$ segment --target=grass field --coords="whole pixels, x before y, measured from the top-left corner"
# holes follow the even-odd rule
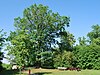
[[[65,71],[67,70],[63,71],[57,70],[52,69],[54,70],[50,69],[49,70],[47,69],[32,69],[32,73],[34,74],[35,72],[35,74],[44,75],[100,75],[100,70],[84,70],[77,72],[79,71]]]
[[[31,75],[100,75],[100,70],[84,70],[77,72],[79,71],[65,71],[67,70],[63,71],[62,71],[54,69],[31,69]],[[15,71],[5,71],[0,73],[0,75],[24,75],[28,75],[28,70],[24,71],[23,70],[22,74],[19,73],[21,72]]]

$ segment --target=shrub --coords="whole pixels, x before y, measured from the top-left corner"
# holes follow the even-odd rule
[[[55,56],[57,57],[54,58],[54,66],[55,68],[60,67],[64,67],[68,68],[69,67],[73,67],[73,64],[75,60],[74,54],[72,52],[66,51],[61,54],[63,55],[59,54]]]

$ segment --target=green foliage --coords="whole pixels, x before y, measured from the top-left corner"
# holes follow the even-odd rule
[[[7,64],[3,63],[2,65],[4,69],[9,70],[11,70],[12,65],[11,64]]]
[[[65,27],[68,26],[69,26],[69,17],[64,16],[60,16],[58,13],[54,13],[50,10],[49,10],[47,6],[39,5],[33,4],[35,5],[30,6],[30,7],[25,9],[23,13],[23,18],[17,17],[19,18],[15,18],[15,20],[14,24],[15,28],[16,28],[14,32],[11,32],[8,38],[8,42],[9,40],[10,42],[7,48],[8,50],[8,55],[10,55],[14,57],[15,58],[13,58],[16,63],[22,65],[35,65],[41,67],[50,65],[50,67],[53,63],[53,50],[54,50],[52,46],[58,44],[58,40],[55,39],[58,38],[59,38],[61,34],[59,33],[63,33],[66,32]],[[50,61],[49,63],[46,61]]]
[[[72,54],[73,49],[73,45],[75,42],[75,40],[73,34],[70,34],[69,32],[63,31],[65,32],[60,32],[60,36],[59,39],[60,37],[60,42],[58,42],[58,48],[55,49],[54,54],[54,66],[55,68],[60,67],[70,67],[74,66],[74,62],[75,60],[73,52]]]
[[[86,35],[89,37],[89,40],[85,40],[87,39],[83,37],[84,38],[79,38],[79,45],[76,46],[74,51],[73,51],[77,59],[77,65],[76,63],[77,67],[79,67],[83,69],[100,69],[100,26],[98,25],[94,25],[92,26],[93,30]]]
[[[85,40],[87,39],[83,36],[84,37],[80,37],[78,38],[79,42],[79,46],[80,45],[82,46],[87,45],[88,40]]]
[[[83,47],[82,45],[80,49],[80,46],[77,46],[76,49],[77,49],[75,53],[76,54],[77,62],[77,67],[79,67],[85,69],[100,69],[100,64],[97,63],[100,63],[100,47],[97,47],[97,45],[94,49],[93,46],[94,45],[91,46],[92,45],[89,46],[85,46]]]
[[[41,63],[41,64],[43,68],[50,68],[48,69],[53,68],[54,68],[53,60],[53,56],[52,52],[44,52],[43,51],[42,56],[41,60],[42,58]]]
[[[93,39],[95,39],[100,38],[100,27],[97,23],[97,25],[93,25],[92,27],[92,31],[87,34],[87,35],[91,41],[92,43]]]
[[[75,40],[73,34],[72,34],[68,32],[64,31],[65,32],[61,32],[60,35],[60,41],[58,45],[59,45],[59,49],[61,53],[62,52],[65,50],[68,51],[72,51],[73,49],[73,45],[75,42]]]
[[[65,27],[69,27],[69,17],[65,16],[61,16],[57,13],[53,13],[47,6],[43,6],[42,4],[37,5],[35,4],[25,9],[23,13],[23,17],[21,19],[20,17],[16,18],[15,19],[14,23],[15,29],[15,31],[11,32],[10,33],[9,37],[6,39],[10,42],[9,43],[7,47],[9,57],[12,57],[10,58],[9,58],[12,63],[15,63],[20,65],[20,66],[24,65],[29,66],[36,66],[46,68],[63,67],[79,67],[83,69],[100,69],[100,26],[98,25],[93,25],[92,27],[92,31],[87,34],[88,39],[87,39],[84,37],[79,37],[79,45],[74,46],[74,50],[73,47],[75,40],[73,34],[72,34],[67,31],[66,31]],[[4,40],[0,37],[0,47],[2,47],[3,43]],[[2,52],[0,50],[0,56],[2,56]],[[57,40],[58,39],[60,40]],[[2,58],[1,59],[2,61]]]
[[[4,39],[5,32],[3,35],[2,30],[0,30],[0,70],[2,70],[3,69],[1,59],[2,61],[4,56],[2,51],[1,50],[4,44],[5,37]]]
[[[76,60],[73,53],[68,51],[65,51],[61,54],[55,55],[54,62],[54,66],[55,68],[60,67],[65,67],[70,68],[68,67],[73,67],[75,60]]]
[[[17,31],[16,32],[12,32],[9,34],[11,34],[8,39],[8,40],[12,40],[10,41],[12,45],[8,45],[9,52],[8,55],[12,54],[11,55],[16,57],[11,60],[15,61],[13,63],[19,64],[20,66],[23,65],[28,65],[26,64],[30,65],[32,62],[32,65],[34,61],[32,60],[34,60],[34,56],[32,48],[33,48],[32,43],[29,38],[30,38],[28,34],[24,33],[27,31],[19,31],[21,32]]]

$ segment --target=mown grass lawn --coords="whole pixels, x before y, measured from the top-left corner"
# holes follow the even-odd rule
[[[50,69],[33,69],[31,70],[33,75],[35,72],[35,74],[44,75],[100,75],[100,70],[84,70],[77,72],[79,71],[65,71],[67,70],[63,71],[57,70],[52,69],[54,70]]]
[[[84,70],[77,72],[79,71],[68,71],[64,70],[66,71],[62,71],[55,69],[31,69],[31,75],[100,75],[100,70]],[[22,74],[19,73],[21,72],[15,71],[5,71],[1,73],[0,74],[0,75],[28,75],[28,70],[24,71],[23,70]]]

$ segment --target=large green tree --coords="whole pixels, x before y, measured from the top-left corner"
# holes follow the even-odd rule
[[[61,16],[57,13],[53,13],[52,10],[48,10],[50,9],[46,6],[44,6],[40,4],[38,5],[35,4],[31,6],[30,7],[25,9],[23,13],[23,17],[21,19],[20,17],[16,18],[15,19],[14,25],[15,27],[15,31],[10,33],[10,37],[9,35],[8,39],[10,42],[10,44],[8,46],[8,54],[14,56],[15,60],[17,64],[21,64],[36,65],[40,67],[41,66],[51,66],[54,65],[50,63],[53,63],[53,52],[54,48],[53,46],[58,44],[60,42],[55,38],[59,38],[62,32],[63,34],[66,30],[65,29],[66,26],[69,26],[69,17],[65,16]],[[48,61],[48,65],[47,63]]]

